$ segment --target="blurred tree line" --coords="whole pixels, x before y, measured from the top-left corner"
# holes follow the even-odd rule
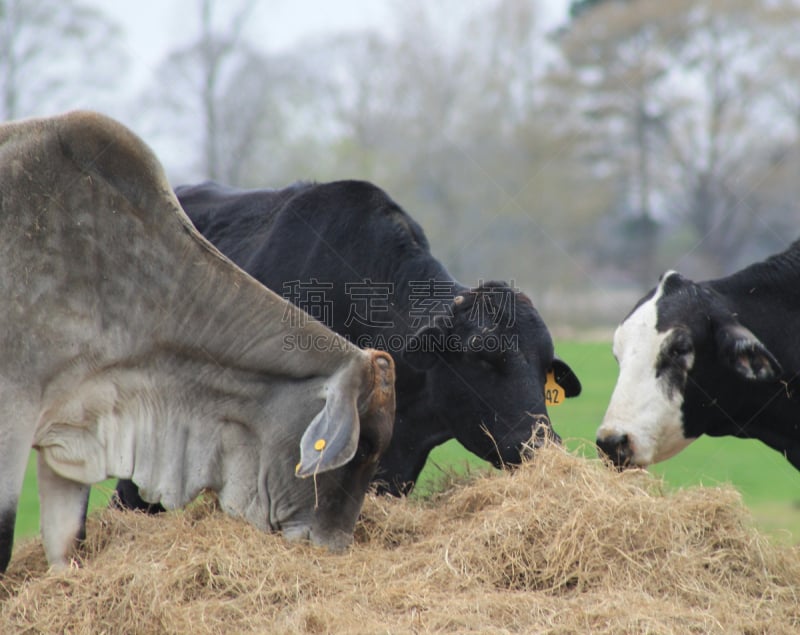
[[[313,38],[280,53],[269,52],[248,33],[248,25],[262,19],[269,7],[257,0],[185,0],[187,34],[164,58],[128,122],[160,151],[175,184],[211,178],[242,187],[280,187],[296,180],[369,179],[381,186],[424,225],[437,255],[464,283],[507,278],[531,295],[549,322],[582,325],[617,322],[629,310],[628,300],[654,284],[660,271],[673,267],[697,279],[720,275],[785,247],[797,237],[800,160],[800,2],[790,0],[572,0],[567,22],[555,32],[544,30],[540,19],[547,0],[488,0],[478,3],[414,0],[393,4],[392,28]],[[42,29],[50,43],[76,58],[88,42],[97,50],[99,34],[116,28],[96,12],[77,21],[82,30],[21,12],[46,3],[0,0],[0,72],[4,118],[29,114],[24,107],[51,82],[63,87],[82,80],[62,69],[49,76],[42,59],[24,62],[38,70],[37,81],[22,81],[24,53]],[[80,2],[61,0],[49,14],[89,11]]]

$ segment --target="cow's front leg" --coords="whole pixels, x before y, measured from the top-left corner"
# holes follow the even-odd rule
[[[10,440],[0,435],[0,490],[0,574],[5,572],[11,558],[18,501],[24,478],[29,451],[27,446],[13,443],[14,439]]]
[[[52,470],[47,464],[40,452],[37,459],[40,511],[40,528],[47,561],[55,569],[60,569],[68,566],[71,553],[76,546],[85,539],[85,524],[90,486],[82,483],[63,478]]]
[[[5,572],[11,558],[18,500],[23,483],[31,447],[34,428],[33,422],[35,410],[24,397],[24,392],[2,386],[0,381],[0,455],[0,576]]]

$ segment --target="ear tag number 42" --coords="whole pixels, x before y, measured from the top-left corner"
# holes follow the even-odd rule
[[[554,373],[551,369],[547,374],[545,386],[545,401],[547,406],[550,407],[559,405],[563,402],[565,393],[563,388],[555,379]]]

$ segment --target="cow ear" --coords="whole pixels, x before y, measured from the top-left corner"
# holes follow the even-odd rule
[[[306,477],[338,468],[350,461],[356,452],[360,431],[360,423],[357,408],[358,391],[353,384],[352,378],[349,374],[344,377],[335,377],[328,385],[325,405],[308,426],[300,441],[300,460],[295,471],[297,476]]]
[[[565,397],[576,397],[581,393],[582,387],[578,377],[566,363],[558,357],[553,358],[552,368],[556,382],[563,387]]]
[[[402,354],[403,360],[416,371],[429,371],[439,360],[443,347],[446,333],[436,324],[429,326],[423,327],[410,337]]]
[[[779,363],[773,355],[766,347],[750,330],[738,323],[726,323],[716,329],[715,337],[718,356],[723,364],[747,380],[756,381],[774,381],[781,375],[782,369]]]

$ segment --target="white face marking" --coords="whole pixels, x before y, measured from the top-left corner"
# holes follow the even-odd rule
[[[656,304],[662,293],[663,281],[652,298],[644,303],[619,326],[614,335],[613,350],[619,364],[619,376],[606,413],[597,434],[598,440],[627,435],[632,453],[630,463],[642,466],[665,460],[681,451],[693,440],[684,437],[681,407],[683,402],[682,391],[676,390],[671,393],[661,384],[667,380],[664,375],[656,378],[656,363],[664,342],[672,331],[661,333],[656,330],[657,314]]]

